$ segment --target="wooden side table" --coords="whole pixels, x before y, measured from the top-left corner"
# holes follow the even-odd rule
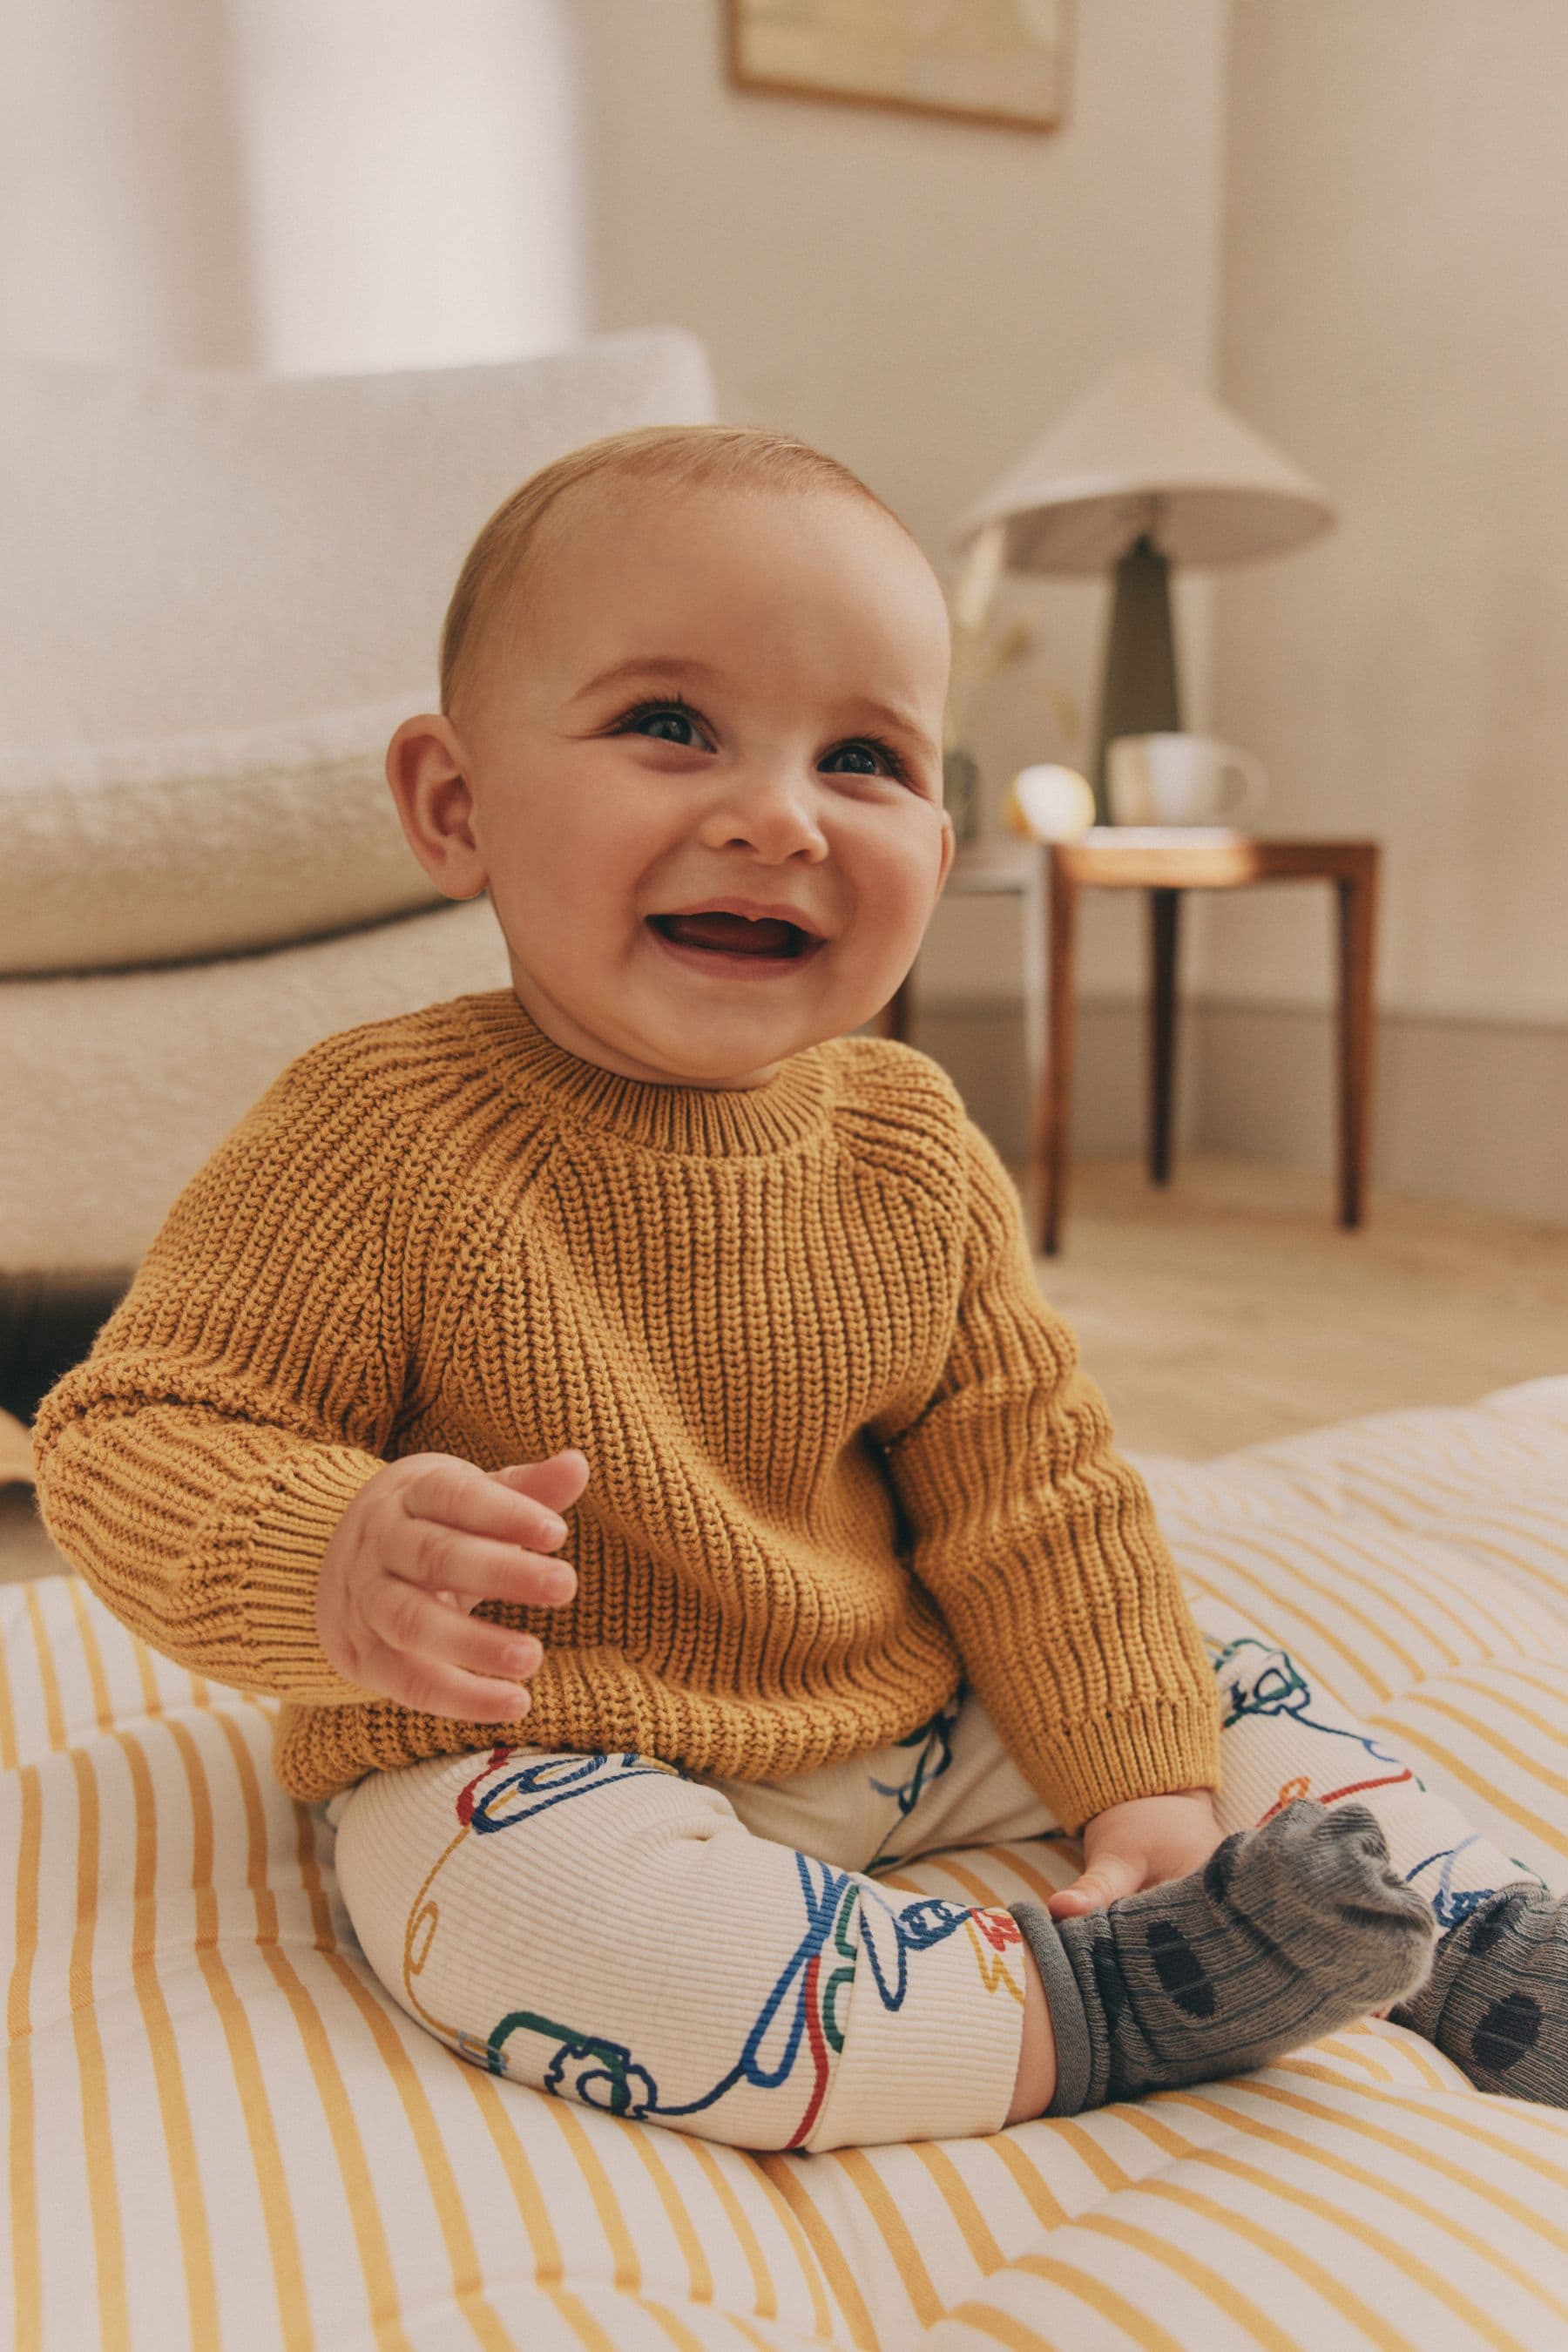
[[[1076,959],[1079,893],[1087,887],[1139,888],[1149,891],[1150,930],[1148,1165],[1152,1181],[1165,1184],[1170,1176],[1180,898],[1184,888],[1237,888],[1258,883],[1322,879],[1335,886],[1338,911],[1338,1209],[1340,1224],[1352,1230],[1363,1223],[1368,1160],[1375,914],[1380,846],[1373,841],[1263,839],[1224,829],[1097,827],[1072,844],[989,843],[958,853],[943,894],[974,888],[1026,891],[1026,1010],[1034,1105],[1030,1150],[1032,1242],[1045,1255],[1058,1254],[1065,1215],[1077,1007]],[[1034,945],[1043,864],[1048,986],[1044,1053],[1038,1044],[1039,959]],[[910,1026],[910,975],[879,1017],[881,1034],[907,1040]]]

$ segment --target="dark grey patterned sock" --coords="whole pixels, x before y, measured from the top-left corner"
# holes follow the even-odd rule
[[[1358,1803],[1333,1808],[1300,1799],[1263,1826],[1227,1836],[1201,1871],[1117,1901],[1106,1910],[1058,1921],[1037,1903],[1011,1906],[1041,1971],[1057,2045],[1058,2082],[1047,2116],[1065,2116],[1154,2088],[1222,2077],[1257,2067],[1414,1991],[1427,1973],[1437,1932],[1429,1905],[1389,1869],[1387,1847],[1371,1810]]]
[[[1561,2108],[1568,2104],[1568,1905],[1532,1881],[1503,1887],[1440,1938],[1428,1981],[1393,2015],[1392,2021],[1412,2028],[1450,2058],[1477,2087]]]

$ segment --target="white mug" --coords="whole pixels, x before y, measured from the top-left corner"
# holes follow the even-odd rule
[[[1163,732],[1118,737],[1107,748],[1107,793],[1113,822],[1124,825],[1179,826],[1226,824],[1259,813],[1267,798],[1268,778],[1262,764],[1254,755],[1216,740],[1183,732]]]

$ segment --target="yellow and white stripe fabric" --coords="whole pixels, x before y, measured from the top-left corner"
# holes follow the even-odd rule
[[[0,2250],[0,2344],[17,2352],[195,2347],[199,2352],[444,2352],[459,2346],[595,2352],[656,2347],[1110,2352],[1447,2351],[1482,2346],[1536,2352],[1568,2341],[1568,2115],[1479,2093],[1434,2049],[1386,2021],[1329,2038],[1258,2074],[974,2138],[760,2156],[590,2110],[463,2063],[386,1997],[358,1950],[333,1877],[331,1830],[269,1780],[272,1703],[203,1683],[147,1650],[71,1575],[0,1588],[0,1832],[16,1893],[7,1964],[6,2199]],[[1261,1627],[1507,1854],[1568,1893],[1568,1378],[1529,1382],[1461,1408],[1377,1415],[1199,1465],[1136,1456],[1191,1590]],[[970,1905],[1045,1896],[1059,1875],[1037,1841],[901,1864],[884,1883]]]

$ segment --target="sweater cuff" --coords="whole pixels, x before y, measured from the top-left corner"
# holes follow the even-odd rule
[[[1219,1713],[1213,1689],[1184,1699],[1161,1702],[1079,1724],[1034,1748],[1032,1760],[1036,1783],[1058,1812],[1065,1833],[1076,1836],[1089,1819],[1120,1802],[1199,1787],[1218,1788],[1220,1781]]]
[[[384,1465],[378,1459],[354,1448],[328,1445],[293,1454],[270,1473],[269,1491],[256,1515],[247,1555],[244,1605],[247,1636],[264,1687],[290,1702],[320,1706],[375,1703],[378,1696],[342,1677],[327,1658],[317,1633],[315,1611],[322,1559],[332,1532],[353,1497]]]

